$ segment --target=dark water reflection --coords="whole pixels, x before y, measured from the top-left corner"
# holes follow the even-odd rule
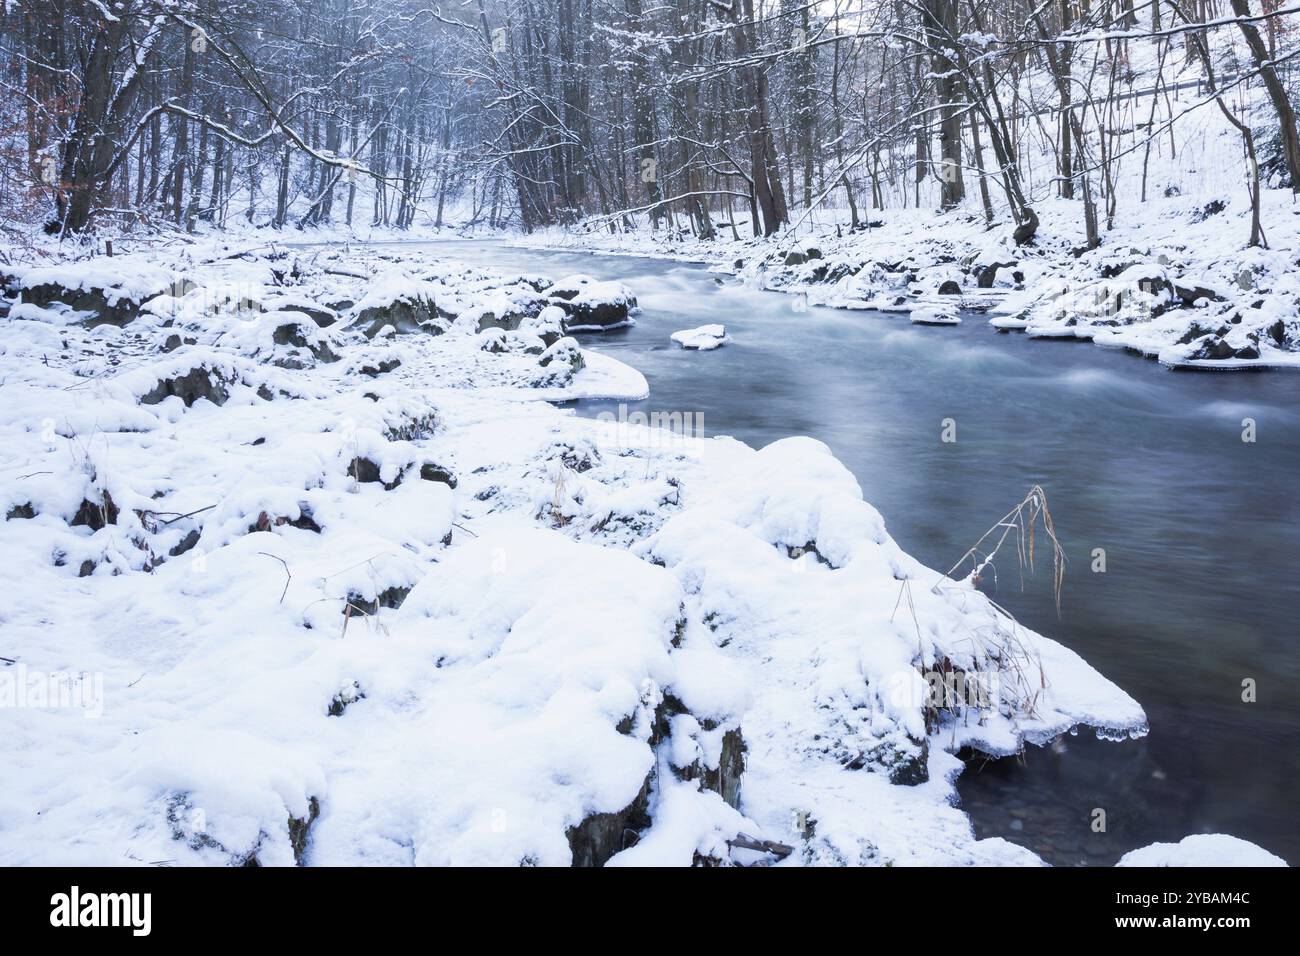
[[[476,242],[449,244],[448,254],[479,264],[553,275],[581,272],[626,282],[644,307],[635,327],[584,341],[642,370],[652,394],[634,410],[702,413],[707,434],[730,434],[757,446],[795,433],[823,440],[856,476],[901,546],[932,567],[947,568],[1035,482],[1044,486],[1069,560],[1061,619],[1054,613],[1048,568],[1020,589],[1014,563],[1002,565],[999,600],[1025,623],[1071,646],[1144,705],[1153,731],[1144,741],[1113,744],[1081,736],[1063,740],[1064,753],[1034,749],[1021,760],[970,766],[959,787],[979,836],[1002,835],[1059,864],[1111,863],[1129,848],[1199,832],[1226,832],[1255,842],[1291,861],[1300,861],[1300,832],[1294,816],[1300,773],[1300,654],[1297,650],[1300,440],[1300,375],[1175,373],[1124,352],[994,333],[978,315],[956,328],[914,327],[903,316],[819,309],[795,312],[791,297],[719,283],[704,268],[656,260],[535,252]],[[712,353],[683,352],[667,341],[673,330],[724,322],[734,342]],[[1108,832],[1091,833],[1091,811],[1106,809]],[[1107,573],[1090,572],[1093,548],[1106,549]],[[1240,700],[1244,677],[1258,682],[1258,703]],[[939,441],[944,418],[957,421],[957,443]],[[1244,417],[1257,423],[1257,442],[1241,441]],[[595,414],[609,405],[584,402],[580,414]]]

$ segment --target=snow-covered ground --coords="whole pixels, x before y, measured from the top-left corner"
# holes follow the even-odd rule
[[[21,294],[0,324],[0,573],[10,597],[0,609],[0,685],[7,729],[1,737],[0,862],[8,864],[795,864],[1040,864],[1034,853],[1000,839],[977,840],[954,798],[963,747],[1001,756],[1087,726],[1113,738],[1146,732],[1142,708],[1068,648],[1019,626],[983,596],[974,579],[951,580],[902,553],[850,474],[820,442],[792,437],[764,448],[577,416],[551,403],[588,395],[635,399],[647,393],[640,373],[567,337],[568,328],[634,321],[634,291],[580,277],[500,276],[426,255],[345,248],[250,253],[212,243],[12,271],[8,284]]]

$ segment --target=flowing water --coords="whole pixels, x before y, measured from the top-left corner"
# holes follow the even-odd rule
[[[1110,864],[1130,848],[1200,832],[1224,832],[1251,840],[1294,863],[1300,861],[1300,832],[1294,816],[1300,773],[1300,653],[1298,647],[1300,508],[1300,375],[1174,372],[1128,353],[992,331],[982,316],[968,315],[959,327],[918,327],[900,315],[815,308],[796,312],[794,298],[716,279],[704,267],[661,260],[524,250],[493,242],[438,242],[448,256],[486,267],[559,276],[579,272],[629,284],[644,309],[631,329],[579,336],[584,344],[637,367],[648,379],[651,397],[628,410],[702,414],[705,433],[732,435],[755,446],[798,433],[823,440],[854,474],[902,547],[933,568],[947,569],[1036,482],[1044,487],[1068,561],[1060,618],[1053,603],[1050,564],[1022,584],[1012,554],[1000,562],[996,599],[1031,627],[1073,648],[1145,706],[1152,732],[1143,741],[1102,742],[1085,731],[1049,749],[1030,748],[1023,759],[971,764],[958,782],[962,801],[979,836],[1003,836],[1058,864]],[[687,352],[669,342],[672,331],[723,322],[733,342],[713,352]],[[956,442],[941,442],[942,420],[955,421]],[[578,414],[608,412],[610,403],[583,402]],[[1096,808],[1106,811],[1106,832],[1093,832]],[[1243,442],[1243,419],[1255,422],[1255,442]],[[1246,679],[1255,681],[1257,701],[1242,701]],[[1105,549],[1105,573],[1092,571],[1097,548]]]

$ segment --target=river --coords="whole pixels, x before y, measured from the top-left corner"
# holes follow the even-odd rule
[[[560,276],[576,272],[624,282],[637,294],[642,311],[631,329],[578,336],[588,346],[633,365],[647,376],[651,397],[628,409],[701,415],[706,435],[729,434],[755,446],[798,433],[823,440],[853,473],[901,546],[931,567],[946,570],[1035,483],[1043,485],[1068,562],[1059,619],[1053,602],[1049,564],[1021,584],[1013,555],[999,563],[995,598],[1026,625],[1067,644],[1138,700],[1148,713],[1152,733],[1140,741],[1102,742],[1086,732],[1018,759],[970,764],[958,783],[962,802],[979,836],[1000,836],[1032,849],[1054,865],[1109,864],[1130,848],[1200,832],[1224,832],[1253,841],[1293,863],[1300,862],[1300,830],[1293,815],[1300,778],[1300,652],[1298,648],[1300,535],[1300,375],[1174,372],[1132,354],[993,331],[982,316],[968,314],[960,327],[913,327],[903,315],[812,308],[797,312],[795,299],[713,276],[702,266],[652,259],[527,250],[489,241],[443,242],[448,256],[488,268]],[[671,332],[708,323],[724,323],[733,342],[711,353],[687,352],[669,342]],[[610,403],[583,402],[578,414],[608,412]],[[953,419],[956,441],[941,441],[944,419]],[[1105,810],[1106,832],[1093,832],[1097,808]],[[1246,680],[1255,682],[1255,702],[1242,700]],[[1243,441],[1244,418],[1254,422],[1254,441]],[[1093,571],[1097,548],[1104,549],[1105,572]]]

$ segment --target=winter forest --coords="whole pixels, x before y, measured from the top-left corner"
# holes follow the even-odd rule
[[[1300,4],[1276,0],[0,0],[0,576],[12,597],[0,611],[0,865],[15,866],[1280,866],[1300,855],[1292,808],[1300,774],[1300,657],[1293,644],[1300,537],[1300,131]]]
[[[5,132],[3,212],[10,223],[45,218],[48,229],[75,235],[101,227],[250,223],[301,228],[330,222],[392,226],[445,225],[449,205],[464,210],[466,223],[534,230],[557,225],[630,230],[641,221],[698,235],[771,235],[793,223],[817,222],[817,208],[846,209],[853,229],[883,208],[960,206],[970,193],[987,222],[1010,217],[1022,244],[1034,238],[1041,197],[1076,200],[1089,248],[1118,222],[1137,217],[1148,192],[1166,189],[1178,163],[1178,133],[1206,106],[1239,134],[1240,169],[1225,170],[1258,207],[1257,192],[1300,180],[1300,152],[1290,85],[1294,72],[1295,12],[1274,1],[1099,3],[672,3],[644,7],[638,2],[462,3],[442,8],[399,2],[187,3],[7,3],[3,12]]]

